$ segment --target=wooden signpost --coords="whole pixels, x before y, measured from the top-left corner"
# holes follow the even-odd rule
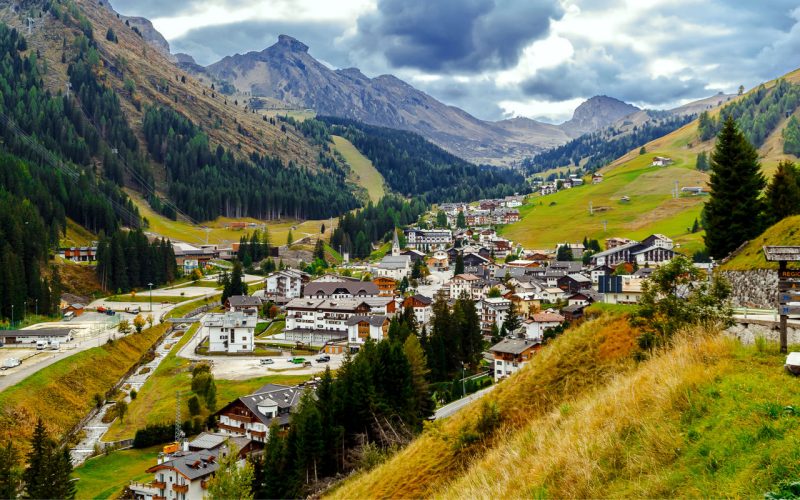
[[[800,246],[764,246],[763,250],[767,261],[778,262],[779,266],[778,275],[779,282],[778,289],[780,324],[780,353],[786,353],[788,349],[787,326],[788,316],[800,315],[800,269],[788,269],[787,262],[800,262]]]

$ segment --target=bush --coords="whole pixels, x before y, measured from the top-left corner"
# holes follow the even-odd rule
[[[137,393],[136,389],[132,389],[129,394],[131,400],[135,400],[138,395],[138,391]]]
[[[189,411],[191,416],[195,416],[200,414],[201,409],[199,401],[196,395],[193,395],[188,401],[188,405]]]

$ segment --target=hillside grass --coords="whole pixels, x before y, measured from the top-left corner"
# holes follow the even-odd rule
[[[380,173],[374,166],[371,161],[366,157],[349,141],[343,137],[334,135],[332,137],[335,148],[342,156],[349,165],[353,174],[353,180],[367,191],[370,201],[377,203],[385,194],[385,184],[384,179]]]
[[[531,196],[520,210],[521,222],[499,228],[502,235],[528,248],[547,249],[555,248],[558,243],[583,241],[584,236],[600,240],[614,236],[642,239],[654,233],[662,233],[673,239],[681,246],[679,250],[690,255],[702,247],[702,233],[691,233],[690,229],[702,210],[703,197],[691,196],[672,198],[675,181],[681,186],[705,186],[708,176],[694,169],[694,159],[687,155],[681,156],[654,151],[637,157],[623,166],[608,171],[600,184],[588,184],[546,196]],[[668,167],[652,167],[650,164],[654,155],[665,155],[673,158],[676,162]],[[591,201],[594,213],[588,210]],[[621,201],[627,195],[631,201]],[[608,227],[604,231],[604,220]]]
[[[638,364],[631,360],[636,334],[619,322],[622,316],[606,314],[562,335],[550,348],[545,348],[531,364],[501,384],[483,400],[495,404],[501,416],[501,427],[465,449],[462,436],[477,428],[485,403],[474,403],[452,417],[430,425],[413,443],[370,472],[358,473],[327,493],[334,498],[390,497],[491,498],[644,498],[757,497],[800,479],[800,392],[796,379],[785,373],[777,345],[745,346],[727,337],[696,332],[680,336],[675,345]]]
[[[487,454],[442,490],[442,497],[473,498],[523,496],[574,498],[691,498],[726,496],[755,498],[800,478],[800,398],[795,379],[783,371],[783,357],[772,346],[766,351],[744,346],[731,339],[715,336],[683,339],[676,347],[639,366],[633,373],[619,376],[598,392],[565,402],[559,410],[531,420],[524,428],[508,435]],[[510,461],[527,465],[509,470]]]
[[[252,218],[235,218],[219,217],[215,220],[203,222],[206,227],[210,228],[208,235],[208,244],[225,244],[238,243],[243,235],[249,234],[257,228],[261,230],[265,225],[269,231],[271,242],[273,246],[285,245],[290,229],[295,240],[309,235],[314,236],[318,235],[321,224],[326,224],[326,232],[331,231],[331,220],[309,221],[298,221],[289,219],[278,221],[262,221]],[[194,225],[182,220],[173,221],[153,211],[147,202],[138,195],[130,190],[125,190],[143,217],[147,219],[149,225],[146,231],[169,239],[173,241],[180,241],[196,245],[205,244],[206,240],[206,232],[202,227]],[[243,222],[257,224],[256,228],[234,229],[230,228],[230,223]],[[337,219],[333,219],[335,225]]]
[[[524,426],[531,418],[548,414],[568,398],[591,392],[618,374],[630,371],[633,367],[631,356],[638,333],[630,327],[624,315],[606,314],[568,331],[542,350],[528,366],[507,380],[500,382],[490,394],[452,416],[425,426],[425,431],[404,449],[370,472],[357,474],[328,493],[333,498],[410,498],[429,497],[437,493],[444,484],[463,473],[469,465],[491,449],[492,444],[504,434]],[[464,436],[476,427],[481,414],[483,401],[495,404],[501,416],[502,428],[472,446],[461,446]],[[521,464],[517,461],[506,464],[510,470],[516,470]],[[488,490],[478,497],[487,497],[492,494]],[[517,492],[512,498],[526,495],[522,492]]]
[[[66,220],[66,231],[58,243],[62,247],[74,247],[91,246],[92,243],[98,241],[98,236],[83,227],[68,217]]]
[[[42,418],[49,433],[56,437],[61,437],[79,422],[92,408],[94,394],[104,395],[132,367],[139,361],[144,353],[151,348],[166,329],[167,325],[158,325],[139,334],[133,334],[108,344],[80,352],[42,369],[0,393],[0,444],[10,440],[17,449],[27,450],[32,433],[38,418]]]
[[[737,254],[730,260],[721,266],[722,270],[778,269],[777,262],[767,262],[763,253],[763,246],[779,246],[783,245],[792,246],[800,245],[800,215],[788,217],[772,226],[758,237],[751,241]]]
[[[155,446],[150,448],[140,449],[117,450],[105,455],[101,455],[89,459],[83,464],[74,470],[73,477],[79,479],[76,483],[76,498],[85,499],[101,499],[118,498],[131,481],[139,481],[146,482],[153,479],[153,475],[143,471],[156,464],[157,455],[162,451],[162,446]]]

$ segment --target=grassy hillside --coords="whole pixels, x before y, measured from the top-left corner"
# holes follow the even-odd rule
[[[334,135],[332,138],[336,149],[350,166],[355,182],[366,190],[371,201],[375,203],[385,195],[384,180],[382,176],[373,165],[372,162],[358,151],[353,144],[343,137]]]
[[[582,241],[584,236],[601,239],[614,236],[641,238],[653,233],[662,233],[674,239],[681,246],[678,250],[690,255],[694,251],[703,247],[702,232],[691,234],[687,230],[701,212],[704,199],[700,197],[672,199],[671,193],[677,180],[679,187],[707,185],[708,176],[695,170],[697,153],[712,151],[715,140],[699,141],[697,120],[645,145],[646,154],[640,156],[638,147],[600,170],[605,176],[604,182],[595,186],[585,186],[541,198],[537,196],[531,197],[521,211],[521,222],[500,229],[503,235],[530,248],[553,248],[557,243]],[[768,177],[773,173],[779,161],[784,159],[797,160],[794,156],[783,154],[782,131],[788,119],[784,117],[759,150],[763,170]],[[668,167],[649,167],[653,156],[667,156],[676,162]],[[792,83],[800,84],[800,69],[781,77]],[[722,107],[709,111],[710,116],[718,116]],[[589,201],[596,207],[594,215],[589,214]],[[631,202],[619,201],[622,196],[630,196]],[[603,220],[607,221],[608,231],[603,230]],[[765,84],[768,88],[776,84],[774,80]],[[800,108],[794,114],[800,116]]]
[[[91,458],[75,469],[73,477],[80,478],[76,484],[76,497],[82,499],[100,499],[117,498],[129,484],[131,480],[146,482],[153,479],[153,475],[143,471],[155,464],[159,453],[162,451],[162,446],[156,446],[144,449],[131,449],[115,451],[107,455],[102,455]]]
[[[112,388],[119,378],[140,360],[143,355],[165,331],[167,325],[159,325],[111,343],[81,352],[42,369],[24,380],[0,393],[0,443],[11,440],[17,449],[27,450],[37,418],[42,418],[50,434],[59,437],[72,428],[93,406],[92,399],[95,393],[103,395]]]
[[[477,426],[486,411],[480,402],[426,430],[414,443],[374,470],[354,477],[331,492],[333,497],[344,498],[371,496],[485,498],[546,497],[562,498],[631,497],[707,497],[712,496],[757,497],[800,478],[800,452],[796,446],[800,435],[800,394],[793,378],[783,372],[783,358],[774,346],[746,347],[722,336],[685,336],[675,347],[637,365],[628,359],[630,336],[607,319],[587,324],[562,336],[528,367],[499,386],[487,399],[497,406],[502,424],[495,432],[464,449],[464,435]]]
[[[729,270],[777,269],[777,263],[767,262],[762,251],[764,245],[800,245],[800,215],[786,218],[768,229],[757,238],[751,241],[729,261],[724,264],[720,269]]]

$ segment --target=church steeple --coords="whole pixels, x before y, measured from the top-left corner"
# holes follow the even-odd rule
[[[392,246],[392,250],[391,252],[392,256],[400,256],[400,246],[397,231],[395,228],[394,233]]]

